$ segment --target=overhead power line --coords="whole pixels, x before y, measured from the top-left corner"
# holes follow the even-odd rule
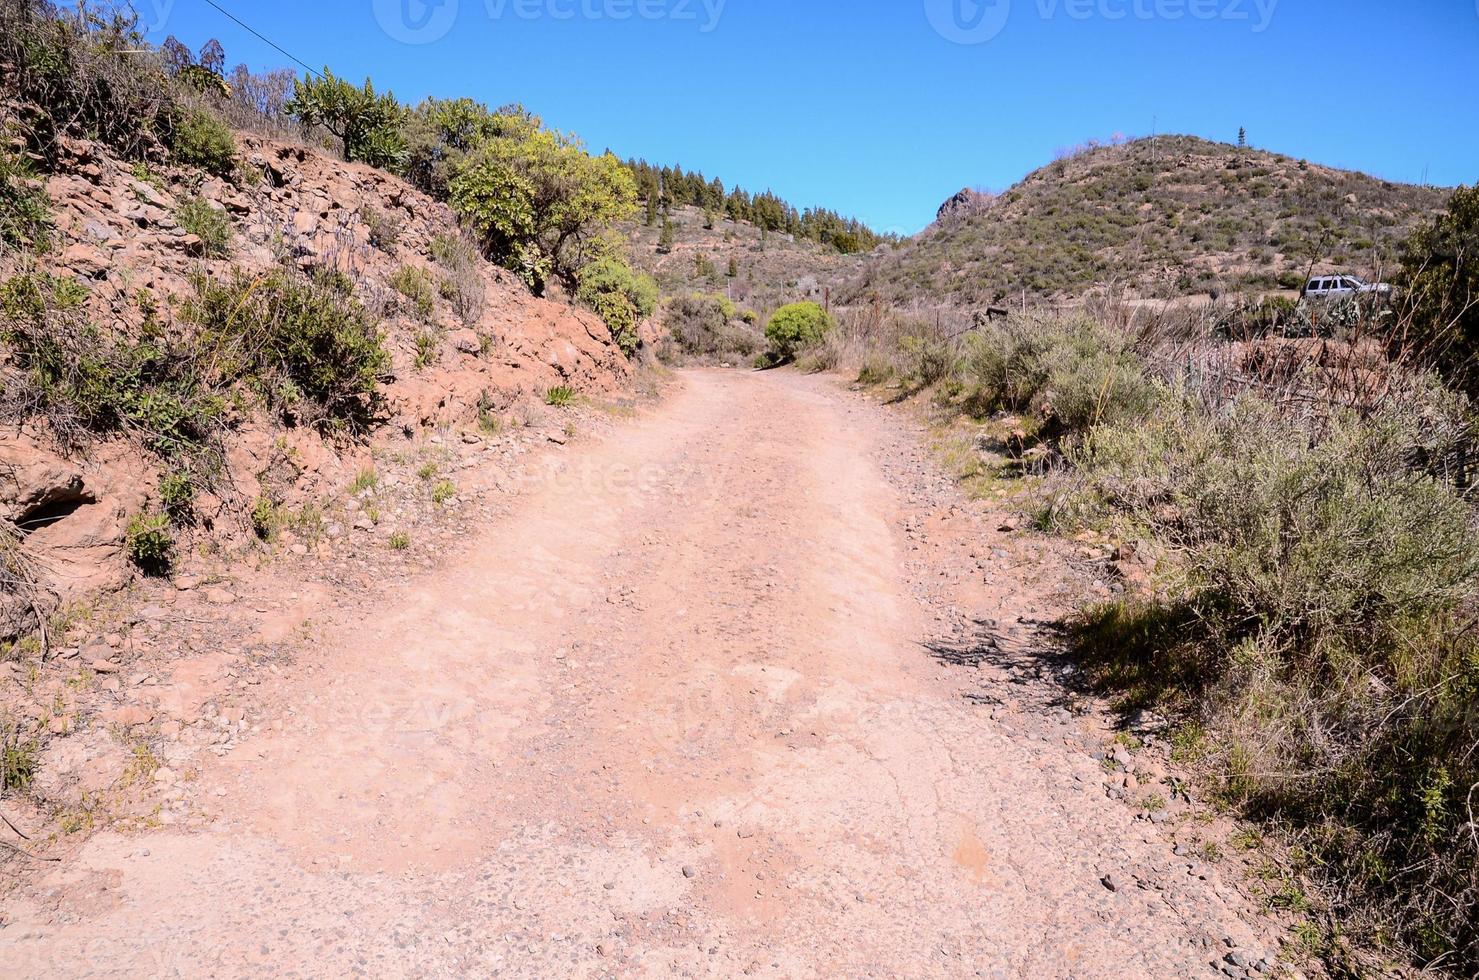
[[[312,75],[321,78],[323,77],[320,71],[314,68],[276,43],[223,7],[214,0],[204,0],[205,3],[283,55],[301,66]]]

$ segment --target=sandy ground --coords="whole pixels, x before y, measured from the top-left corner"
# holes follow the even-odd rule
[[[0,951],[5,976],[873,976],[1130,977],[1211,976],[1228,950],[1271,951],[1275,932],[1228,883],[1172,854],[1177,826],[1106,796],[1106,766],[1088,754],[1107,735],[1103,717],[1063,710],[1031,648],[1063,577],[1045,570],[1043,546],[1003,534],[954,495],[902,417],[819,377],[702,371],[685,373],[665,403],[595,444],[576,447],[502,519],[474,528],[438,571],[386,587],[374,606],[320,610],[321,641],[260,693],[277,720],[224,760],[209,758],[190,790],[214,818],[206,830],[95,835],[78,853],[11,895]]]

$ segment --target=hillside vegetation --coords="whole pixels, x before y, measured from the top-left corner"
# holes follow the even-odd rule
[[[1091,287],[1117,285],[1143,296],[1171,297],[1197,293],[1265,292],[1299,287],[1310,269],[1389,275],[1397,244],[1443,207],[1450,191],[1398,184],[1273,153],[1181,136],[1167,136],[1086,148],[1038,170],[1001,195],[943,211],[940,221],[897,251],[866,267],[845,289],[849,300],[877,297],[889,303],[977,307],[1009,300],[1075,297]]]

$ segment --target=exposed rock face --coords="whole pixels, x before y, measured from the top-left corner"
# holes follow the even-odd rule
[[[995,199],[993,195],[969,188],[965,188],[944,202],[937,211],[937,222],[967,218],[987,211]]]
[[[303,148],[241,133],[237,138],[246,171],[261,177],[231,183],[189,171],[144,175],[89,141],[67,141],[62,162],[47,182],[56,230],[54,248],[38,262],[45,271],[74,277],[88,288],[87,314],[97,326],[131,335],[144,323],[139,296],[147,294],[167,324],[178,302],[192,294],[191,275],[261,274],[284,263],[344,273],[363,305],[379,316],[393,370],[382,387],[387,415],[377,437],[402,439],[421,428],[473,421],[480,405],[503,408],[562,384],[585,393],[615,392],[629,380],[630,368],[603,322],[592,314],[533,296],[515,276],[478,258],[452,267],[434,257],[433,241],[458,230],[451,210],[385,173]],[[124,535],[129,516],[151,506],[161,462],[122,440],[101,443],[81,455],[61,451],[43,426],[27,424],[0,434],[0,518],[20,528],[25,551],[57,597],[70,597],[125,582]],[[331,444],[312,431],[284,429],[271,419],[247,417],[226,434],[224,486],[231,487],[231,500],[197,500],[201,528],[218,538],[245,535],[245,514],[267,480],[290,502],[342,487],[365,462],[366,447]],[[178,208],[195,195],[225,214],[233,232],[226,258],[207,257],[202,239],[180,226]],[[433,295],[429,312],[398,293],[391,280],[408,268],[423,274]],[[0,254],[0,281],[23,270],[20,257]],[[0,382],[16,369],[0,350]]]

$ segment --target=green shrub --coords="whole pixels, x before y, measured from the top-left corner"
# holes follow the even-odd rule
[[[371,245],[388,254],[392,253],[404,229],[404,220],[395,215],[366,205],[359,213],[366,226],[368,239]]]
[[[814,302],[802,302],[784,306],[773,313],[765,329],[765,334],[775,356],[782,361],[791,360],[801,351],[816,345],[836,326],[830,315]]]
[[[138,514],[131,518],[126,529],[126,549],[130,560],[147,575],[156,576],[166,574],[170,566],[174,548],[174,541],[170,529],[170,518],[164,514]]]
[[[909,334],[899,338],[899,349],[906,366],[908,381],[913,388],[921,390],[937,384],[950,378],[957,368],[956,353],[949,341],[936,337]]]
[[[182,523],[190,519],[197,490],[194,474],[188,468],[176,468],[168,471],[161,478],[158,490],[161,506],[173,522]]]
[[[411,537],[405,532],[395,532],[390,536],[388,544],[392,551],[407,551],[411,546]]]
[[[734,323],[735,309],[727,298],[710,294],[691,294],[670,299],[664,306],[663,320],[674,348],[683,356],[710,359],[725,358],[746,361],[753,357],[763,345],[763,337],[753,327],[754,320]]]
[[[418,371],[423,370],[435,363],[439,347],[439,341],[436,335],[427,331],[419,331],[414,338],[415,350],[414,366]]]
[[[196,197],[184,201],[175,212],[176,221],[187,232],[200,238],[204,252],[208,257],[220,258],[228,256],[232,232],[228,215],[202,198]]]
[[[87,292],[72,279],[32,274],[15,276],[0,286],[0,341],[9,347],[23,378],[0,405],[9,417],[45,416],[62,439],[78,446],[86,433],[125,431],[139,436],[149,448],[169,458],[185,454],[202,445],[217,428],[225,406],[220,394],[206,383],[196,368],[197,350],[162,338],[150,320],[140,340],[106,335],[88,320],[83,304]]]
[[[24,733],[19,723],[13,722],[7,717],[0,716],[0,790],[7,792],[25,792],[30,786],[38,769],[39,744],[37,739]]]
[[[589,257],[580,245],[597,233],[636,213],[636,188],[631,174],[612,154],[588,155],[576,140],[542,129],[533,129],[485,140],[463,159],[449,185],[451,203],[477,239],[485,257],[517,272],[537,295],[543,293],[547,277],[556,276],[573,288],[579,271]]]
[[[281,508],[269,497],[263,496],[257,498],[253,503],[250,516],[253,531],[261,541],[271,542],[275,540],[282,524]]]
[[[417,317],[424,320],[429,319],[434,311],[435,301],[435,292],[430,281],[424,272],[412,266],[401,266],[391,277],[390,284],[395,290],[411,302],[413,310]]]
[[[28,250],[40,253],[48,252],[53,229],[50,202],[45,192],[36,183],[32,174],[22,159],[0,149],[0,249]]]
[[[444,504],[453,499],[457,493],[457,489],[454,483],[449,480],[440,480],[433,488],[432,493],[432,499],[435,504],[440,505]]]
[[[895,366],[887,360],[876,355],[871,355],[864,360],[859,370],[857,383],[870,386],[885,384],[893,380],[896,372]]]
[[[640,321],[651,316],[657,307],[658,285],[650,276],[634,271],[623,258],[612,256],[588,264],[579,271],[577,299],[603,319],[611,331],[613,339],[628,357],[635,355],[639,342],[637,328]]]
[[[563,385],[550,388],[546,394],[546,404],[555,407],[567,407],[573,404],[576,394],[573,388]]]
[[[364,430],[378,402],[377,381],[389,362],[376,321],[345,289],[345,283],[326,276],[307,277],[287,269],[277,269],[257,278],[238,273],[224,280],[200,276],[194,280],[195,294],[183,307],[183,315],[200,329],[202,345],[212,351],[213,362],[226,378],[242,379],[288,418]]]
[[[177,124],[171,137],[170,144],[176,160],[182,164],[199,168],[220,177],[229,178],[235,172],[238,162],[237,144],[233,133],[215,113],[204,109],[195,109],[184,114]]]

